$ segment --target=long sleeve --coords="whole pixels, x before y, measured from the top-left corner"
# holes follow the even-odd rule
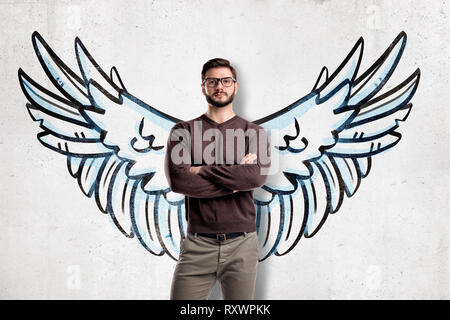
[[[178,141],[177,134],[173,135],[175,129],[184,129],[181,125],[177,124],[171,129],[167,143],[164,167],[165,173],[169,186],[173,192],[183,194],[190,197],[199,198],[212,198],[232,194],[233,190],[216,184],[207,179],[206,179],[195,173],[191,173],[189,169],[191,165],[191,149],[185,135],[182,135],[184,140]],[[180,154],[176,152],[178,149],[183,150],[183,161],[179,164],[173,161],[176,157],[180,157]]]
[[[242,191],[251,190],[263,186],[267,179],[267,173],[271,165],[270,154],[270,143],[264,130],[264,134],[250,140],[249,144],[251,153],[256,153],[257,156],[256,163],[252,164],[222,165],[204,165],[200,170],[199,175],[224,187],[235,190]],[[260,158],[263,157],[264,161]]]

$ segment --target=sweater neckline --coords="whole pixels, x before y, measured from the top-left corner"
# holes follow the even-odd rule
[[[219,123],[214,120],[210,118],[205,114],[203,114],[202,113],[201,118],[217,126],[223,126],[228,124],[232,122],[238,118],[238,116],[236,113],[234,116],[227,120],[221,123]]]

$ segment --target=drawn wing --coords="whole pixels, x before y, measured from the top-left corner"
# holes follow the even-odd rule
[[[383,54],[362,75],[358,73],[363,53],[363,38],[359,39],[335,72],[329,77],[326,66],[322,69],[313,90],[307,95],[282,110],[253,122],[264,127],[270,137],[272,166],[280,169],[276,174],[269,175],[265,185],[254,191],[254,200],[257,211],[257,227],[260,244],[260,261],[274,254],[280,256],[288,253],[295,247],[303,236],[307,238],[314,236],[323,225],[329,215],[337,212],[342,204],[345,194],[349,197],[353,196],[359,187],[361,180],[369,174],[373,156],[391,148],[399,142],[401,135],[398,131],[400,121],[405,121],[409,114],[412,106],[409,102],[413,96],[419,83],[420,73],[419,69],[399,85],[384,93],[380,92],[397,66],[406,44],[406,34],[402,31]]]
[[[71,70],[54,52],[36,31],[32,37],[34,48],[41,65],[49,78],[59,92],[55,93],[38,84],[19,68],[19,80],[23,91],[29,101],[27,108],[33,120],[38,121],[43,131],[36,136],[43,145],[67,157],[67,166],[72,177],[76,178],[81,189],[86,196],[95,198],[98,207],[103,213],[108,214],[119,230],[127,237],[136,237],[147,250],[156,255],[168,254],[173,260],[178,258],[180,237],[186,233],[184,195],[171,192],[164,174],[164,156],[168,137],[171,127],[180,120],[166,114],[146,104],[127,92],[115,67],[112,68],[109,76],[101,69],[78,38],[74,41],[77,60],[81,73],[81,77]]]

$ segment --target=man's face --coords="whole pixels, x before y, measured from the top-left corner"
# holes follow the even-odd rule
[[[202,87],[202,91],[205,96],[208,103],[216,107],[223,107],[229,105],[233,100],[238,88],[238,82],[233,83],[230,87],[226,87],[219,81],[216,87],[207,87],[206,83],[201,85]],[[231,70],[227,67],[216,67],[208,70],[205,75],[205,78],[216,78],[233,77]]]

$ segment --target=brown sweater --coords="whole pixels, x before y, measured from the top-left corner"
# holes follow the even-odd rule
[[[253,190],[263,185],[267,178],[267,170],[270,166],[270,147],[266,132],[263,128],[236,115],[222,123],[218,123],[203,114],[198,117],[188,121],[182,121],[175,124],[171,130],[167,143],[165,162],[165,174],[172,191],[186,195],[185,201],[186,217],[188,224],[188,232],[215,233],[242,232],[251,232],[256,231],[256,212],[253,200]],[[249,152],[257,154],[257,160],[252,163],[239,164],[243,157]],[[198,174],[192,173],[188,169],[192,166],[202,166]],[[226,128],[228,130],[228,141]]]

